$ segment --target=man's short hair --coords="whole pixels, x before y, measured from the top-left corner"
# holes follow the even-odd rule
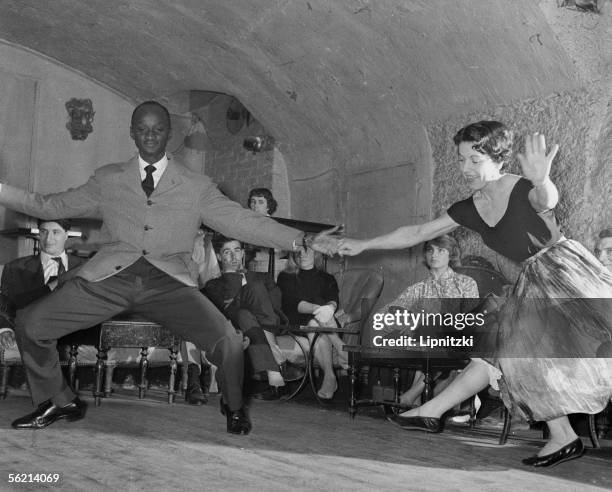
[[[143,107],[148,106],[155,106],[161,109],[164,113],[167,118],[168,124],[170,128],[171,124],[171,119],[170,114],[167,108],[163,105],[157,101],[153,100],[150,100],[143,102],[136,107],[133,111],[131,118],[131,126],[133,127],[135,124],[135,116]]]
[[[229,242],[234,241],[238,242],[243,249],[243,243],[237,239],[233,238],[227,237],[221,234],[215,234],[212,239],[213,248],[215,252],[220,254],[221,250],[225,244]]]
[[[53,222],[57,223],[66,232],[70,231],[71,225],[71,220],[69,219],[39,219],[38,218],[37,223],[39,229],[41,228],[42,224],[46,223]]]

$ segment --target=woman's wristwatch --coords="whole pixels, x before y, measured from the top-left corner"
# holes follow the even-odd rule
[[[292,245],[292,251],[296,252],[310,248],[314,240],[314,235],[305,232],[301,239],[294,239]]]

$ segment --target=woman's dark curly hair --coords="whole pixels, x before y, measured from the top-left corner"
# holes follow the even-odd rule
[[[261,197],[265,198],[267,202],[268,214],[273,215],[276,210],[278,205],[272,194],[270,190],[266,188],[253,188],[249,193],[246,206],[250,208],[250,202],[252,197]]]
[[[458,145],[463,142],[474,142],[472,148],[481,153],[488,155],[494,162],[499,163],[504,162],[510,155],[512,151],[513,137],[513,132],[506,127],[503,123],[495,121],[480,121],[469,125],[459,130],[453,138],[455,145]]]

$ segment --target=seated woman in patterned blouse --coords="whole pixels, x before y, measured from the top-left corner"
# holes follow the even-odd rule
[[[471,277],[457,273],[452,268],[460,265],[460,250],[457,242],[451,235],[443,235],[424,243],[424,250],[425,261],[429,271],[429,275],[426,279],[408,287],[394,300],[386,305],[380,312],[387,313],[399,310],[418,311],[425,309],[429,312],[444,312],[450,309],[466,312],[473,308],[475,301],[479,296],[477,284]],[[400,403],[407,406],[420,404],[419,399],[424,389],[424,374],[417,370],[411,387],[401,395]],[[451,299],[465,299],[465,302],[454,303],[454,306],[443,306],[444,300]],[[451,377],[436,384],[436,391],[440,390],[450,382]],[[439,378],[441,374],[436,374],[435,379]]]

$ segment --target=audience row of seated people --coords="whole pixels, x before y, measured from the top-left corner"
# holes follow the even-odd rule
[[[274,337],[279,333],[281,309],[281,292],[269,275],[246,270],[244,266],[244,248],[238,240],[218,236],[212,245],[210,235],[200,232],[194,243],[193,258],[198,265],[201,289],[242,333],[252,376],[268,381],[268,388],[253,395],[258,398],[270,399],[279,397],[278,388],[286,385],[279,369],[286,361]],[[0,329],[0,347],[15,347],[14,333],[10,326],[16,311],[55,289],[59,280],[86,260],[66,253],[65,245],[70,227],[70,220],[60,219],[56,221],[38,221],[40,254],[17,259],[4,266],[2,278],[2,287],[5,321]],[[292,258],[291,267],[284,276],[285,300],[282,307],[286,309],[291,323],[322,325],[333,323],[338,301],[338,289],[334,277],[314,268],[314,251],[308,250],[308,254]],[[207,388],[202,388],[200,380],[201,367],[210,365],[205,356],[191,342],[182,342],[181,357],[188,363],[186,401],[191,404],[200,405],[207,402]],[[314,356],[325,374],[319,397],[331,398],[337,387],[332,364],[332,346],[340,353],[342,343],[338,336],[323,335],[317,343]],[[250,192],[249,207],[255,211],[268,215],[276,209],[276,203],[270,191],[264,188],[257,188]],[[115,349],[108,353],[108,361],[137,360],[139,350]],[[80,360],[95,360],[95,352],[81,348]],[[307,342],[301,341],[302,348],[307,348]],[[154,348],[148,352],[151,359]]]

